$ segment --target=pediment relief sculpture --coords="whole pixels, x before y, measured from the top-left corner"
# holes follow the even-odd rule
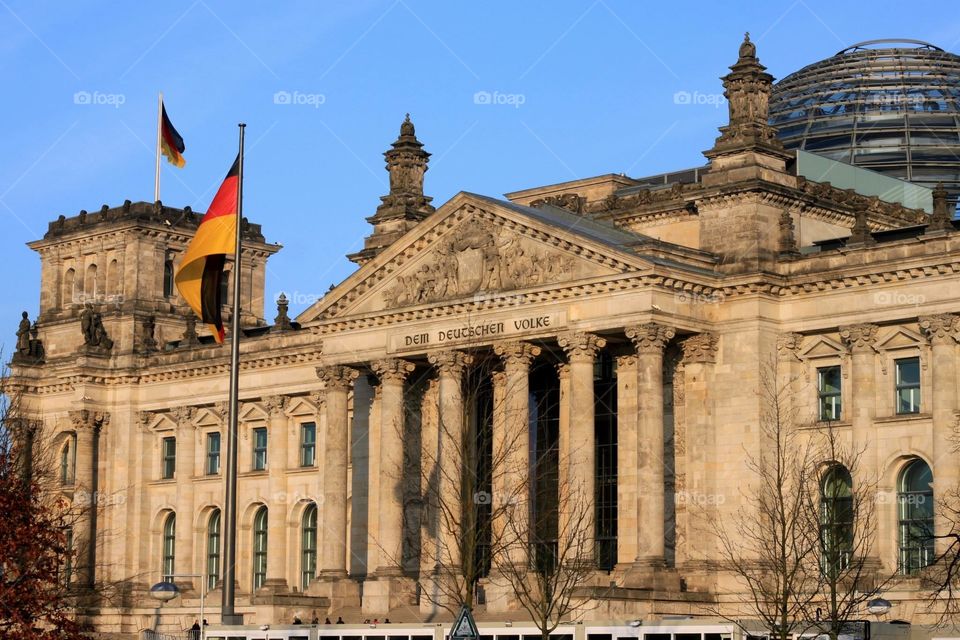
[[[544,247],[515,233],[486,222],[464,224],[447,237],[409,274],[397,276],[395,283],[384,292],[384,302],[391,307],[401,307],[467,296],[484,291],[503,291],[574,279],[575,259]]]

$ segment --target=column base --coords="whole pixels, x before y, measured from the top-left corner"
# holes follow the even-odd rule
[[[358,582],[348,578],[346,572],[342,572],[342,575],[333,577],[324,572],[321,577],[311,582],[306,592],[308,595],[324,597],[329,600],[328,614],[332,614],[345,608],[361,607],[360,586]],[[331,573],[340,574],[341,572],[328,572]]]
[[[386,615],[393,609],[403,606],[415,606],[416,592],[415,582],[411,579],[399,576],[381,575],[378,568],[378,574],[375,578],[366,580],[363,586],[363,595],[361,605],[361,611],[365,614],[373,614]]]
[[[257,590],[257,593],[281,594],[289,592],[289,588],[285,579],[281,578],[267,578],[261,588]]]
[[[681,588],[681,579],[675,568],[668,567],[663,558],[651,558],[639,559],[633,563],[622,568],[621,585],[628,588],[648,589],[656,591],[680,592]]]

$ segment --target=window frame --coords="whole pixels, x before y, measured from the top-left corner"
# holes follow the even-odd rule
[[[254,591],[264,586],[266,580],[268,552],[268,510],[267,506],[262,506],[255,512],[252,529],[252,582]]]
[[[220,577],[220,568],[222,545],[222,518],[221,511],[218,507],[211,514],[208,520],[207,533],[206,558],[206,569],[207,591],[215,589]]]
[[[306,422],[301,423],[300,436],[300,467],[306,468],[316,466],[317,460],[317,431],[315,422]],[[309,443],[306,438],[307,433],[313,434]],[[310,451],[309,462],[307,460],[307,452]]]
[[[219,431],[212,431],[207,433],[206,442],[206,453],[204,470],[206,476],[212,476],[219,475],[221,467],[221,456],[222,436]],[[216,449],[214,450],[212,445],[216,441]]]
[[[841,364],[829,364],[816,367],[817,383],[816,389],[817,393],[817,418],[819,422],[825,422],[840,421],[843,416],[843,372]],[[835,391],[825,391],[823,382],[825,373],[829,370],[836,370],[838,384]],[[828,399],[836,399],[829,405],[832,411],[829,414],[824,411],[825,407],[824,401]]]
[[[267,469],[268,458],[269,437],[267,427],[256,427],[252,429],[252,470],[257,471],[263,471]],[[261,434],[263,437],[263,443],[260,447],[259,440]]]
[[[60,483],[63,486],[73,486],[75,482],[76,454],[77,434],[72,432],[61,447],[60,456],[60,471],[59,469]]]
[[[176,512],[169,512],[164,521],[162,535],[161,558],[161,576],[164,581],[172,581],[176,571],[175,561],[176,559]]]
[[[843,464],[832,464],[823,474],[820,484],[820,519],[821,571],[835,578],[849,567],[854,545],[855,529],[854,516],[855,500],[852,475]],[[827,496],[827,486],[843,486],[843,491],[832,490],[832,495]]]
[[[921,405],[923,396],[922,391],[922,369],[919,355],[894,359],[894,413],[897,415],[915,415],[921,413]],[[916,364],[917,374],[917,383],[902,383],[900,379],[901,365],[909,362]],[[908,391],[915,392],[915,399],[914,410],[908,411],[901,411],[901,391]],[[911,403],[913,403],[913,393],[911,393]]]
[[[309,587],[311,581],[317,577],[318,557],[318,508],[316,503],[311,502],[306,508],[301,519],[301,590],[305,592]]]
[[[175,436],[164,436],[161,441],[161,479],[168,480],[176,478],[177,456],[177,445]]]
[[[932,563],[935,558],[934,538],[932,537],[934,524],[934,494],[932,485],[934,480],[933,471],[929,464],[923,459],[915,458],[904,466],[897,479],[897,566],[899,575],[914,575]],[[921,466],[926,468],[931,480],[927,488],[919,491],[907,491],[905,487],[910,475],[915,472],[922,473]],[[931,533],[930,537],[920,540],[916,539],[911,531],[915,526],[926,527]],[[909,507],[921,504],[928,508],[921,518]],[[906,541],[908,534],[911,539]],[[918,560],[914,564],[913,559]],[[912,557],[915,553],[917,558]]]

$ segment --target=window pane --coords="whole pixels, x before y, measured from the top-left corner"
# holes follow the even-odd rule
[[[915,460],[908,465],[901,474],[898,496],[899,542],[899,569],[902,574],[913,574],[932,562],[934,550],[933,527],[934,498],[931,485],[933,480],[930,468],[923,460]]]
[[[314,423],[304,423],[301,429],[301,459],[300,464],[305,467],[314,465],[315,461],[316,443],[316,429]]]
[[[162,445],[162,479],[173,479],[176,469],[176,440],[172,437],[163,438]]]
[[[918,413],[920,409],[920,367],[919,358],[896,360],[896,408],[898,414]]]
[[[841,416],[841,368],[837,366],[817,368],[818,376],[818,386],[819,420],[839,420]]]
[[[254,455],[253,466],[254,470],[263,470],[266,468],[267,456],[267,432],[266,428],[256,428],[254,431]]]
[[[207,443],[207,463],[206,474],[211,475],[219,473],[220,467],[220,454],[221,438],[220,433],[209,433]]]

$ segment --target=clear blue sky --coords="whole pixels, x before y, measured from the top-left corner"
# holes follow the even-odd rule
[[[629,2],[624,0],[469,2],[397,0],[347,0],[340,2],[45,2],[34,0],[0,0],[0,61],[4,86],[0,109],[5,134],[0,162],[0,238],[5,277],[0,302],[0,342],[11,345],[21,309],[37,314],[40,260],[24,243],[42,236],[49,220],[131,200],[152,200],[156,96],[162,89],[171,118],[187,142],[185,169],[164,165],[161,197],[166,204],[204,210],[235,155],[237,121],[249,124],[244,213],[263,226],[267,239],[285,245],[268,266],[267,297],[271,302],[282,289],[292,296],[296,313],[354,269],[343,255],[358,250],[387,181],[381,154],[395,138],[404,113],[411,112],[419,136],[433,156],[425,184],[438,206],[461,189],[497,196],[518,189],[610,172],[646,175],[700,164],[725,117],[719,78],[734,61],[743,32],[750,30],[762,61],[777,78],[861,40],[886,37],[922,38],[956,53],[960,44],[960,17],[946,2],[923,7],[884,1]],[[675,104],[676,92],[693,94],[692,104]],[[477,104],[476,92],[489,92],[495,104]],[[287,92],[293,104],[277,104],[276,93]],[[77,92],[91,103],[77,104]]]

